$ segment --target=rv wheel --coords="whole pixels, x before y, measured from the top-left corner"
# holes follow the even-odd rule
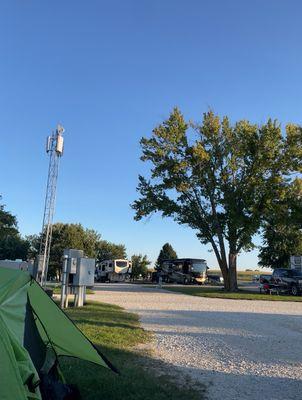
[[[295,285],[294,284],[291,288],[291,293],[293,296],[297,296],[299,293],[298,287]]]

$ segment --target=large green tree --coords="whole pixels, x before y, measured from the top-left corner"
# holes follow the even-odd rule
[[[17,220],[16,218],[13,214],[6,210],[5,211],[5,206],[4,204],[0,204],[0,240],[9,236],[19,235],[18,234]],[[0,196],[0,201],[2,200],[2,196]]]
[[[148,260],[147,255],[144,255],[141,254],[137,255],[133,255],[131,259],[132,261],[132,274],[131,274],[133,279],[139,278],[141,275],[144,279],[147,276],[148,272],[148,267],[151,263],[152,262]]]
[[[165,243],[160,251],[159,255],[156,262],[156,268],[159,268],[163,260],[166,260],[177,259],[177,254],[175,250],[173,248],[171,244],[167,243]]]
[[[6,210],[4,205],[0,203],[0,259],[8,259],[12,260],[19,259],[26,260],[29,246],[29,242],[21,237],[18,230],[17,222],[17,218],[13,214]],[[0,198],[1,201],[1,195]]]
[[[48,272],[49,276],[55,276],[60,273],[62,265],[62,258],[64,249],[69,248],[79,249],[84,251],[85,256],[95,258],[97,255],[98,246],[100,242],[100,234],[92,229],[86,229],[80,224],[55,223],[53,226],[51,247],[50,254],[49,270]],[[34,256],[38,254],[40,243],[40,236],[34,235],[27,238],[30,242],[30,254]]]
[[[108,260],[113,259],[125,259],[127,258],[126,249],[124,245],[122,244],[116,244],[105,240],[101,240],[98,244],[97,251],[97,257],[98,261]]]
[[[30,243],[26,240],[24,239],[18,234],[14,235],[8,235],[0,240],[0,259],[5,259],[14,260],[18,259],[27,260],[28,256],[28,249],[29,251]]]
[[[289,125],[283,137],[279,123],[270,120],[261,126],[242,120],[232,125],[227,117],[221,119],[211,111],[204,114],[202,123],[198,124],[187,123],[178,109],[174,109],[169,118],[153,130],[152,136],[141,140],[142,160],[150,165],[150,175],[146,177],[139,176],[138,191],[141,195],[132,205],[136,213],[135,218],[139,220],[155,212],[161,212],[164,217],[172,217],[177,223],[187,225],[194,230],[202,244],[211,244],[224,278],[225,289],[229,291],[237,290],[237,256],[241,251],[251,249],[253,245],[252,238],[258,232],[264,215],[276,191],[276,187],[286,184],[286,177],[301,168],[302,140],[301,128],[295,125]]]
[[[298,255],[302,253],[302,180],[296,177],[292,183],[285,187],[280,187],[279,191],[271,205],[264,220],[262,234],[263,241],[259,251],[259,265],[262,267],[277,268],[289,268],[290,255]]]

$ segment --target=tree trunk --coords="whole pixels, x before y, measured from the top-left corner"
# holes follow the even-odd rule
[[[229,253],[229,291],[236,291],[238,290],[237,281],[237,254],[235,253]]]
[[[217,259],[224,281],[224,287],[226,291],[230,292],[238,290],[237,281],[237,257],[238,253],[236,251],[236,241],[232,241],[229,244],[230,251],[229,254],[229,258],[228,263],[225,256],[225,251],[222,258],[221,255],[213,239],[211,243]],[[224,249],[223,241],[220,247]]]
[[[230,283],[230,276],[229,269],[227,263],[220,262],[222,263],[218,264],[220,265],[220,270],[221,270],[224,281],[224,287],[226,291],[231,291],[230,288],[231,288]]]
[[[237,254],[234,254],[230,253],[229,256],[229,261],[228,265],[223,263],[220,264],[220,267],[224,281],[224,287],[226,291],[231,292],[236,291],[238,290],[237,281]]]

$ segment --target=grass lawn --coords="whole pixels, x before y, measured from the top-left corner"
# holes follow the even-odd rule
[[[77,384],[81,392],[82,398],[86,400],[97,400],[101,399],[110,400],[162,400],[166,399],[180,400],[184,399],[193,400],[200,400],[204,397],[201,392],[193,389],[188,385],[177,386],[170,376],[164,375],[163,363],[152,360],[151,355],[145,350],[139,350],[139,346],[149,343],[152,339],[151,334],[141,328],[137,315],[126,312],[121,307],[100,303],[91,303],[81,308],[68,308],[67,314],[87,336],[102,352],[121,373],[118,375],[109,370],[89,363],[74,359],[62,359],[61,365],[68,382]],[[156,365],[161,368],[162,374],[160,377]],[[169,365],[165,366],[169,372]]]
[[[58,285],[54,287],[51,287],[49,288],[53,290],[53,294],[61,294],[61,287]],[[94,291],[92,289],[86,288],[86,294],[94,294]]]
[[[251,282],[253,279],[254,275],[265,274],[270,274],[270,272],[261,271],[239,271],[241,270],[237,271],[237,279],[241,281]],[[217,275],[222,276],[221,271],[219,270],[208,270],[208,273]]]
[[[257,300],[280,301],[289,301],[302,302],[302,296],[276,295],[268,295],[250,291],[246,290],[240,290],[239,292],[233,293],[224,292],[223,288],[195,287],[174,287],[176,286],[170,287],[166,284],[163,288],[170,291],[179,292],[190,295],[203,297],[214,298],[232,299],[239,300]]]

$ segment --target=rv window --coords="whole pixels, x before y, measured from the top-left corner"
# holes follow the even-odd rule
[[[128,263],[127,261],[116,261],[116,265],[117,267],[121,267],[122,268],[127,267]]]
[[[192,267],[192,271],[199,272],[201,273],[202,272],[206,271],[206,264],[201,262],[193,262]]]
[[[177,272],[177,271],[181,272],[183,267],[183,264],[181,263],[174,263],[173,266],[173,270]]]

